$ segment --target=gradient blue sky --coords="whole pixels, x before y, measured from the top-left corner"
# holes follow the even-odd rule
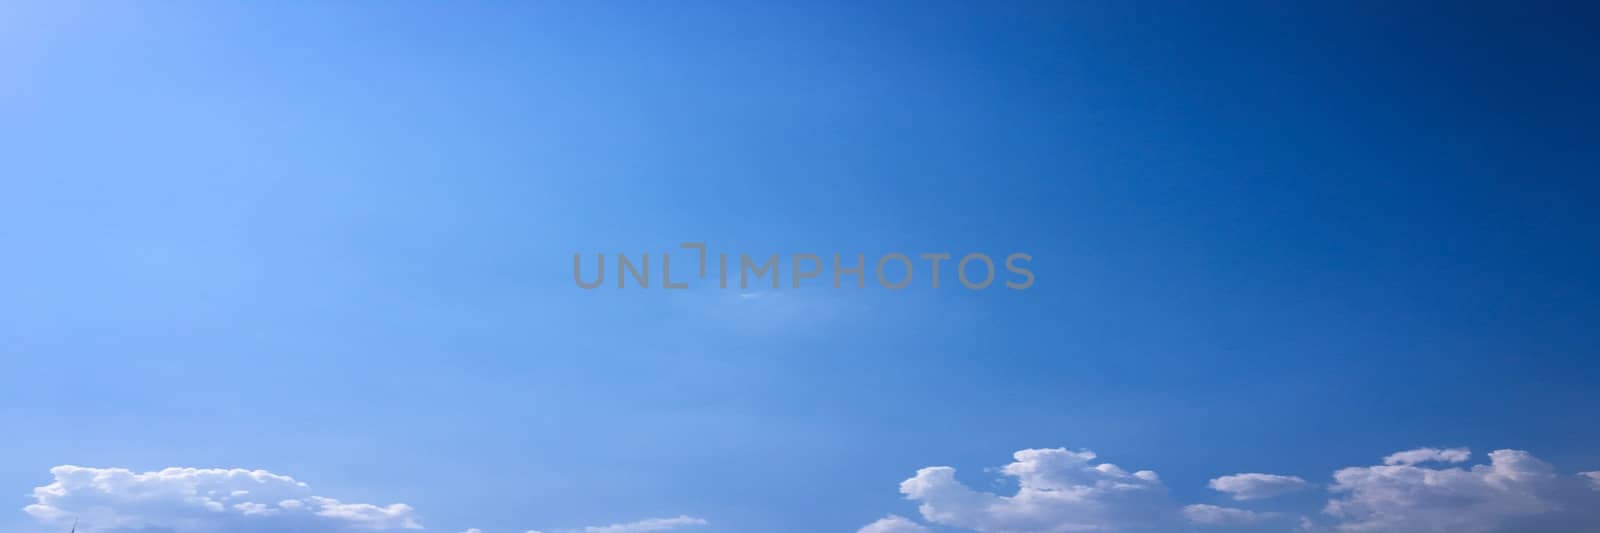
[[[43,531],[20,510],[54,465],[249,467],[289,474],[350,501],[411,503],[432,531],[553,529],[684,514],[708,518],[705,533],[850,531],[887,513],[917,514],[895,487],[922,466],[953,465],[984,487],[983,471],[1022,447],[1090,447],[1114,462],[1158,471],[1179,501],[1214,502],[1205,480],[1229,472],[1277,472],[1323,482],[1330,471],[1422,445],[1528,449],[1563,470],[1600,470],[1597,254],[1600,92],[1595,14],[1553,4],[1289,3],[440,3],[20,2],[0,7],[0,362],[0,531]],[[1031,290],[909,290],[801,288],[741,299],[739,291],[579,290],[571,284],[571,253],[665,252],[690,239],[732,253],[1030,252],[1038,282]],[[1319,497],[1293,503],[1315,514]]]

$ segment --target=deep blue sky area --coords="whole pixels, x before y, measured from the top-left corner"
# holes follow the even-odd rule
[[[924,466],[952,465],[973,488],[1003,491],[987,472],[1021,448],[1088,448],[1124,468],[1157,470],[1176,501],[1219,502],[1206,480],[1232,472],[1281,472],[1325,485],[1332,471],[1419,446],[1526,449],[1562,471],[1599,470],[1600,229],[1600,10],[1584,3],[1392,2],[617,2],[23,2],[0,6],[0,378],[0,531],[51,532],[22,510],[58,464],[155,470],[170,466],[257,468],[290,475],[342,500],[413,505],[429,531],[523,532],[691,514],[706,533],[847,533],[888,513],[917,517],[897,486]],[[940,287],[833,289],[825,277],[796,289],[578,289],[572,282],[572,254],[673,252],[675,273],[693,270],[681,241],[705,241],[712,253],[809,254],[1030,253],[1033,288],[965,290],[946,267]],[[1316,516],[1323,499],[1300,495],[1294,511]]]

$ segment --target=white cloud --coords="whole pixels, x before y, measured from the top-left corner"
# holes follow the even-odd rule
[[[900,489],[907,497],[920,503],[919,510],[925,520],[935,524],[969,529],[985,533],[1049,533],[1090,530],[1103,530],[1161,522],[1175,517],[1174,509],[1167,503],[1165,487],[1153,471],[1128,472],[1110,463],[1095,463],[1096,455],[1088,451],[1075,452],[1060,448],[1020,450],[1014,454],[1014,462],[1000,469],[1001,473],[1015,479],[1019,487],[1015,495],[1005,496],[973,490],[955,479],[955,469],[948,467],[930,467],[919,470],[916,476],[903,482]]]
[[[1384,458],[1384,465],[1412,465],[1430,462],[1461,463],[1468,460],[1471,454],[1469,449],[1462,448],[1439,449],[1426,447],[1394,453]]]
[[[1304,489],[1309,485],[1305,480],[1299,477],[1257,473],[1242,473],[1215,478],[1209,481],[1209,487],[1217,491],[1227,493],[1235,500],[1254,500],[1267,498]]]
[[[1254,524],[1272,516],[1271,514],[1204,504],[1197,504],[1184,507],[1182,513],[1186,519],[1194,523],[1210,525],[1245,525]]]
[[[1336,482],[1329,490],[1344,495],[1329,501],[1324,512],[1340,520],[1337,529],[1344,531],[1469,533],[1491,531],[1510,519],[1555,511],[1560,507],[1548,494],[1554,489],[1557,478],[1550,466],[1524,451],[1500,450],[1489,453],[1490,463],[1465,469],[1458,467],[1427,468],[1417,464],[1430,461],[1465,462],[1471,455],[1466,449],[1438,450],[1426,448],[1391,455],[1379,466],[1345,468],[1333,474]]]
[[[1128,472],[1112,464],[1097,462],[1094,452],[1059,449],[1025,449],[1014,453],[1014,462],[996,470],[1017,487],[1013,496],[977,490],[956,479],[956,469],[944,466],[924,468],[900,485],[900,492],[917,504],[924,522],[958,531],[986,533],[1041,533],[1186,530],[1179,519],[1231,533],[1281,531],[1294,527],[1293,519],[1298,515],[1298,530],[1307,532],[1434,533],[1571,533],[1600,531],[1600,471],[1558,476],[1551,466],[1521,450],[1499,450],[1488,454],[1488,463],[1468,466],[1472,453],[1464,448],[1423,448],[1390,454],[1379,464],[1337,470],[1321,519],[1303,516],[1300,504],[1290,500],[1278,509],[1256,510],[1201,504],[1180,507],[1166,496],[1166,487],[1153,471]],[[1313,486],[1299,477],[1247,472],[1211,479],[1210,486],[1239,500],[1256,500]],[[860,529],[857,533],[926,533],[930,529],[910,520],[892,515]]]
[[[309,486],[290,477],[261,470],[172,468],[154,472],[136,473],[127,469],[60,466],[50,469],[55,481],[33,490],[34,503],[23,508],[26,513],[41,521],[61,526],[81,518],[80,531],[94,532],[199,533],[244,533],[294,531],[298,533],[325,533],[422,528],[412,508],[401,503],[384,506],[345,502],[312,494]]]
[[[601,526],[589,526],[584,528],[584,533],[638,533],[671,530],[686,526],[701,525],[708,525],[707,520],[688,516],[679,516],[672,518],[653,518],[634,522]]]
[[[924,526],[908,519],[895,515],[890,515],[886,517],[861,528],[856,533],[928,533],[929,530]]]

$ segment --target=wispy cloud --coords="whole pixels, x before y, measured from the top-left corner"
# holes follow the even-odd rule
[[[884,518],[860,528],[856,533],[928,533],[928,528],[909,519],[895,515],[889,515]]]
[[[671,518],[652,518],[634,522],[615,524],[604,526],[591,526],[583,528],[585,533],[641,533],[672,530],[688,526],[704,525],[709,524],[706,520],[685,515]]]
[[[1183,507],[1182,514],[1188,520],[1198,524],[1232,526],[1256,524],[1275,515],[1246,510],[1205,504],[1194,504]]]
[[[1255,473],[1242,473],[1213,478],[1209,483],[1209,487],[1217,491],[1230,494],[1233,499],[1242,501],[1268,498],[1305,489],[1310,485],[1303,479],[1295,476]]]

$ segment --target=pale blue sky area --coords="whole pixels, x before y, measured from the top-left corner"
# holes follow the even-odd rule
[[[1527,449],[1563,471],[1600,470],[1597,249],[1597,40],[1591,15],[1537,5],[1514,13],[1473,3],[1120,3],[603,3],[21,2],[0,8],[0,481],[0,531],[45,532],[22,509],[53,466],[258,468],[291,475],[343,500],[413,505],[430,531],[555,529],[684,515],[707,518],[704,533],[847,533],[888,513],[919,516],[896,488],[920,467],[951,464],[972,487],[1002,491],[984,472],[1024,448],[1090,448],[1120,466],[1157,471],[1177,501],[1220,503],[1205,481],[1230,472],[1278,472],[1325,484],[1331,471],[1418,446]],[[741,298],[739,290],[578,290],[571,281],[572,253],[672,252],[681,241],[706,241],[714,253],[1030,253],[1037,284],[1027,291],[961,289],[947,271],[941,288],[834,290],[821,283]],[[1283,505],[1314,516],[1327,497],[1303,493]]]

